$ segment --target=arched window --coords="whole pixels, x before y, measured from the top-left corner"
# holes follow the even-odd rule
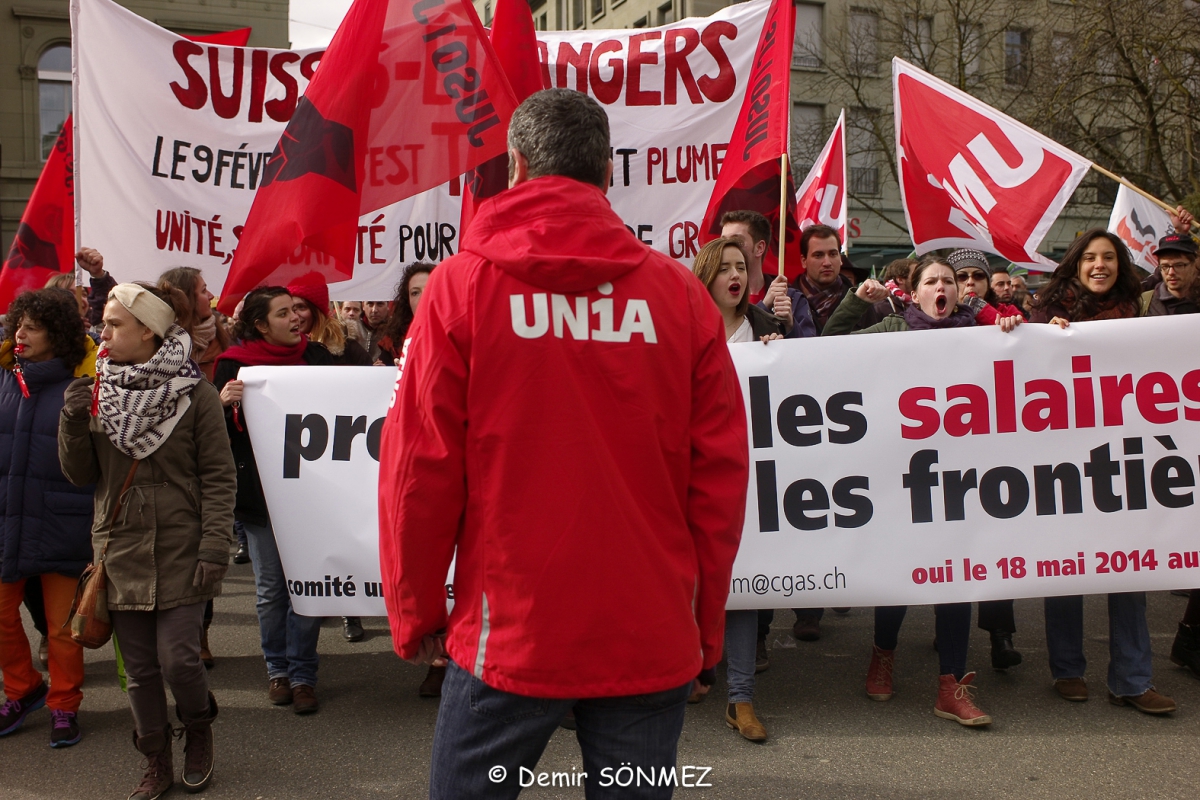
[[[52,150],[64,123],[71,112],[71,46],[62,44],[50,47],[43,53],[38,62],[41,156],[43,161],[47,159]]]

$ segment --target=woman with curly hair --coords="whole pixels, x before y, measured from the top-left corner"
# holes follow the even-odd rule
[[[1132,318],[1139,315],[1142,289],[1128,249],[1119,237],[1098,227],[1085,232],[1072,243],[1045,288],[1039,293],[1030,322],[1057,324],[1061,329],[1082,321]],[[1109,593],[1108,598],[1110,660],[1107,679],[1109,702],[1119,706],[1130,705],[1148,714],[1164,715],[1177,710],[1173,699],[1157,692],[1153,686],[1151,641],[1147,621],[1145,592]],[[1062,699],[1075,702],[1087,701],[1089,693],[1085,678],[1083,596],[1046,597],[1044,610],[1050,667],[1056,691]]]
[[[1083,233],[1070,245],[1062,260],[1038,295],[1030,322],[1051,322],[1065,329],[1071,322],[1137,317],[1140,309],[1141,283],[1127,248],[1119,237],[1102,228],[1094,228]]]
[[[64,394],[88,352],[75,296],[58,288],[23,293],[13,301],[5,319],[6,338],[0,348],[4,355],[0,378],[0,453],[0,514],[5,519],[0,539],[0,663],[7,700],[0,709],[0,737],[18,730],[29,713],[47,704],[51,711],[51,747],[68,747],[81,739],[77,718],[84,675],[83,651],[65,628],[79,575],[91,560],[92,486],[75,487],[63,475],[57,455],[58,417],[64,403]],[[32,665],[30,646],[18,611],[28,585],[40,585],[48,630],[49,685]]]
[[[436,265],[424,262],[415,262],[405,269],[394,298],[392,313],[384,325],[382,337],[379,342],[381,351],[379,362],[390,367],[402,354],[404,340],[412,323],[422,294],[431,273]]]

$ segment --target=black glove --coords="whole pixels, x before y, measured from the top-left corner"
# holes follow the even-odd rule
[[[86,419],[90,413],[92,396],[91,390],[94,379],[86,377],[76,378],[67,388],[64,397],[63,413],[68,419],[75,420]]]
[[[715,683],[716,677],[716,671],[714,667],[700,671],[697,680],[702,686],[710,687]]]

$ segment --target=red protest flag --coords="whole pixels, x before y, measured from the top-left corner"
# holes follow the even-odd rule
[[[18,294],[31,289],[41,289],[52,275],[74,271],[75,266],[74,187],[73,116],[68,115],[25,208],[9,253],[0,270],[0,313],[4,312]],[[203,36],[186,36],[190,40],[220,45],[245,46],[251,33],[251,27]]]
[[[845,137],[845,114],[843,110],[834,129],[808,175],[796,193],[796,215],[801,231],[819,223],[837,230],[844,247],[847,241],[847,179]]]
[[[747,83],[746,93],[701,227],[700,238],[702,245],[720,235],[720,218],[726,211],[751,210],[759,212],[769,219],[776,234],[764,258],[764,272],[778,273],[778,236],[780,229],[782,155],[787,154],[790,111],[790,77],[796,7],[790,0],[774,0],[768,10]],[[799,230],[795,218],[795,190],[789,173],[786,192],[786,263],[799,264]]]
[[[221,297],[220,309],[229,313],[249,290],[266,283],[283,285],[302,274],[317,271],[331,283],[352,276],[359,217],[436,186],[505,151],[507,123],[517,103],[472,6],[463,0],[355,0],[324,54],[319,67],[271,157],[242,232]]]
[[[526,0],[497,0],[491,31],[491,42],[498,60],[508,80],[518,104],[534,93],[544,89],[534,21],[530,6]],[[508,159],[506,151],[467,173],[462,200],[459,233],[460,243],[480,203],[506,189],[508,184]]]
[[[52,151],[44,166],[24,211],[8,255],[0,272],[0,308],[6,310],[15,297],[26,290],[42,288],[51,275],[74,271],[75,236],[74,232],[72,118],[67,116]]]
[[[893,83],[898,165],[901,177],[901,198],[917,255],[944,248],[969,247],[995,253],[1017,264],[1053,266],[1053,262],[1037,253],[1038,246],[1092,164],[1088,160],[964,92],[899,59],[893,59]]]

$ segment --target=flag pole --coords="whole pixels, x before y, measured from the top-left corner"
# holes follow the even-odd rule
[[[1164,210],[1170,215],[1174,215],[1177,209],[1169,205],[1164,201],[1159,199],[1125,179],[1106,169],[1094,163],[1091,168],[1099,173],[1115,181],[1148,200],[1154,203]]]
[[[778,272],[779,276],[785,276],[785,248],[787,204],[787,185],[788,157],[785,153],[781,155],[780,202]]]

